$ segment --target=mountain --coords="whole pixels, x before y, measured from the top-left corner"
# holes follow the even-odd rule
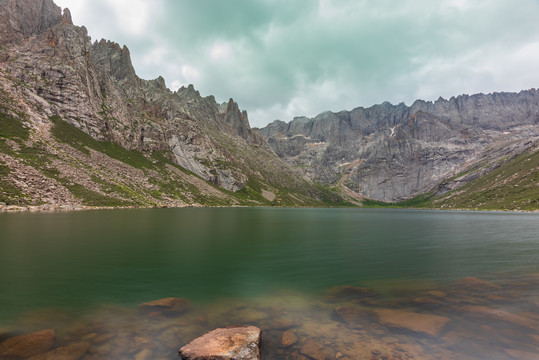
[[[516,93],[503,93],[463,95],[446,100],[441,98],[434,102],[418,100],[411,105],[385,103],[368,108],[359,107],[351,111],[325,112],[313,118],[298,117],[289,122],[276,121],[261,129],[260,133],[281,158],[303,172],[308,178],[339,189],[343,192],[360,200],[364,198],[385,202],[400,202],[428,193],[430,197],[438,197],[454,191],[479,177],[483,176],[519,154],[538,148],[539,134],[539,91],[532,89]],[[475,207],[473,203],[458,202],[460,207]],[[537,176],[537,168],[531,175]],[[527,185],[537,187],[537,183]],[[460,176],[463,172],[469,176]]]
[[[304,179],[302,174],[277,157],[260,134],[251,129],[247,115],[234,100],[219,105],[213,96],[204,97],[191,85],[172,92],[168,89],[163,78],[144,80],[137,76],[132,65],[128,48],[106,40],[92,42],[85,27],[74,26],[68,9],[61,10],[52,0],[0,0],[0,175],[0,202],[5,204],[79,207],[84,205],[97,206],[264,205],[336,205],[344,203],[341,197]]]

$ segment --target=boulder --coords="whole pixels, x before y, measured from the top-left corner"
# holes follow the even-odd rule
[[[19,358],[28,359],[34,356],[48,352],[53,347],[56,337],[56,332],[52,328],[40,331],[21,335],[10,338],[0,343],[0,358]]]
[[[180,356],[184,360],[260,360],[260,350],[261,330],[253,326],[240,327],[234,326],[233,327],[221,328],[216,329],[190,342],[179,350]]]
[[[170,297],[161,299],[140,304],[138,307],[139,311],[143,313],[150,313],[159,312],[164,313],[177,314],[182,313],[187,311],[191,305],[191,303],[189,300],[182,298]]]
[[[400,328],[409,330],[434,336],[437,336],[448,322],[450,322],[450,319],[445,317],[435,315],[418,313],[403,310],[385,309],[372,310],[378,318],[379,323],[387,327]]]

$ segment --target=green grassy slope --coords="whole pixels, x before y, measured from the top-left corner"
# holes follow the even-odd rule
[[[0,154],[5,154],[4,161],[0,155],[0,202],[9,205],[44,205],[43,197],[44,189],[34,189],[47,181],[67,189],[81,205],[92,206],[120,207],[175,206],[183,204],[192,205],[219,206],[342,206],[350,205],[336,194],[306,181],[303,188],[291,188],[284,178],[281,186],[277,182],[265,183],[255,176],[250,174],[246,188],[234,193],[220,188],[172,162],[166,153],[156,151],[150,154],[144,154],[135,150],[128,150],[115,143],[97,140],[57,116],[51,117],[50,137],[38,136],[33,129],[27,127],[25,114],[17,114],[7,106],[0,106]],[[35,173],[31,176],[24,175],[29,169]],[[24,183],[30,178],[34,183]],[[268,197],[270,192],[275,198]]]
[[[487,210],[539,210],[539,150],[535,148],[524,152],[481,177],[460,188],[445,194],[438,198],[431,200],[431,206],[442,208],[465,208]]]

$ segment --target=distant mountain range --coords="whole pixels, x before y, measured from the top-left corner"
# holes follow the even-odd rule
[[[302,170],[308,178],[336,188],[359,199],[364,197],[385,202],[399,202],[427,193],[429,198],[439,197],[462,186],[507,162],[522,153],[536,154],[538,149],[539,129],[539,91],[531,89],[517,93],[503,93],[463,95],[446,100],[441,98],[434,102],[416,101],[410,106],[385,103],[368,108],[360,108],[336,113],[326,112],[312,118],[298,117],[287,123],[278,120],[259,130],[272,148],[282,159]],[[539,186],[538,167],[530,169],[530,176],[536,181],[529,185],[535,188]],[[539,194],[535,191],[527,207],[539,207]],[[489,205],[478,202],[461,205],[474,207]]]
[[[73,25],[69,10],[62,11],[52,0],[0,0],[0,207],[21,206],[77,208],[87,206],[136,206],[237,205],[260,206],[335,206],[361,204],[381,206],[388,202],[397,202],[419,197],[422,206],[483,208],[490,207],[537,209],[537,167],[507,175],[504,184],[511,184],[518,178],[523,188],[518,199],[492,205],[487,201],[457,200],[459,189],[476,189],[468,185],[515,161],[527,165],[536,164],[539,133],[539,92],[533,89],[515,94],[466,95],[434,102],[417,101],[412,106],[384,104],[337,113],[326,112],[312,119],[297,118],[288,123],[277,121],[262,129],[251,129],[247,115],[233,100],[219,105],[212,96],[201,97],[192,85],[173,92],[166,88],[163,78],[144,80],[136,76],[127,47],[105,40],[91,42],[85,28]],[[484,187],[471,191],[475,194],[485,191]]]

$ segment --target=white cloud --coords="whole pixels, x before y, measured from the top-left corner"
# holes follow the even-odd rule
[[[219,42],[214,44],[210,50],[210,57],[215,61],[224,61],[229,59],[231,54],[231,49],[229,43],[225,42]]]
[[[142,35],[149,30],[149,25],[151,20],[156,18],[155,16],[159,6],[159,1],[154,0],[150,1],[144,0],[116,0],[112,1],[107,1],[107,3],[114,11],[117,22],[115,25],[116,28],[132,35],[138,36]]]
[[[170,59],[169,55],[170,55],[169,49],[162,46],[157,46],[147,53],[143,55],[142,60],[143,64],[147,66],[151,66],[158,65],[162,66],[165,63]]]
[[[262,126],[276,119],[287,121],[298,115],[314,116],[325,110],[336,111],[388,101],[395,103],[403,101],[409,104],[416,99],[434,100],[439,96],[448,97],[465,93],[520,90],[539,86],[539,21],[539,2],[535,0],[520,0],[518,7],[508,0],[327,0],[295,2],[268,0],[245,0],[245,6],[238,6],[226,14],[208,13],[219,7],[209,2],[166,0],[56,0],[59,5],[70,8],[75,23],[86,26],[94,39],[105,38],[129,46],[137,74],[144,78],[154,78],[161,74],[173,90],[192,82],[203,95],[213,94],[220,102],[232,97],[249,113],[252,126]],[[220,11],[229,11],[225,6]]]
[[[200,71],[196,68],[190,65],[186,64],[181,67],[181,73],[183,77],[186,81],[190,83],[194,83],[199,79],[200,75]]]

